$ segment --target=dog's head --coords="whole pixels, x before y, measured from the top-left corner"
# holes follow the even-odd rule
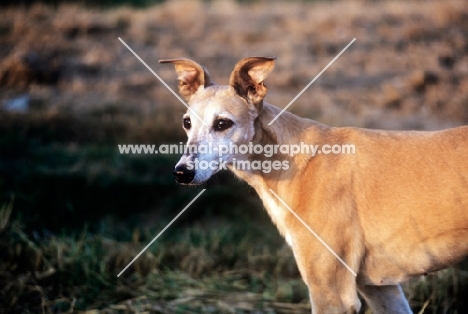
[[[247,144],[252,141],[255,133],[254,123],[263,108],[263,99],[268,91],[263,82],[274,67],[274,58],[260,57],[252,57],[243,59],[237,63],[230,77],[230,85],[217,85],[212,81],[208,72],[205,68],[192,60],[182,59],[161,60],[160,63],[173,63],[178,76],[180,94],[186,99],[189,109],[183,117],[183,127],[187,134],[188,138],[186,151],[177,164],[174,173],[176,180],[183,184],[200,184],[208,180],[211,176],[231,163],[235,159],[240,160],[246,158],[230,150],[225,152],[227,146]]]

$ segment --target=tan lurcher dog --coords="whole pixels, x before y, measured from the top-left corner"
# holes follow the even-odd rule
[[[184,115],[183,122],[190,146],[211,143],[214,148],[231,143],[239,145],[295,144],[302,143],[323,145],[353,144],[356,150],[355,154],[299,154],[292,156],[278,153],[269,158],[261,154],[223,154],[220,161],[216,153],[184,153],[173,172],[178,182],[185,184],[202,184],[215,173],[217,169],[193,169],[193,160],[227,164],[234,173],[255,188],[271,218],[291,246],[302,277],[309,289],[313,313],[353,313],[362,308],[356,291],[359,291],[375,313],[412,313],[398,284],[411,278],[442,269],[468,255],[468,126],[434,132],[383,131],[354,128],[334,128],[285,112],[271,125],[267,125],[281,110],[263,101],[267,89],[263,82],[274,67],[274,58],[251,57],[237,63],[227,86],[215,85],[204,68],[190,59],[160,60],[174,64],[178,75],[180,94],[186,98],[191,109]],[[234,161],[277,160],[288,162],[289,168],[271,171],[235,169]],[[306,229],[270,191],[271,189],[290,206],[357,275],[351,272]],[[199,116],[206,124],[194,116]]]

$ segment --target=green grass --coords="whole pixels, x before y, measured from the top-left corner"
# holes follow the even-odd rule
[[[307,289],[300,278],[291,251],[271,225],[263,225],[247,220],[237,220],[216,219],[180,224],[172,227],[159,239],[129,268],[118,279],[117,275],[165,225],[167,221],[160,221],[157,225],[145,228],[123,229],[112,220],[103,221],[105,231],[93,234],[86,229],[71,234],[40,236],[26,233],[19,221],[9,221],[7,212],[12,208],[6,204],[1,211],[0,247],[2,262],[0,268],[0,285],[1,289],[0,312],[7,313],[43,312],[50,313],[96,309],[103,313],[135,313],[145,311],[152,313],[308,313]],[[405,286],[406,293],[414,310],[424,309],[424,313],[463,313],[464,300],[468,273],[461,269],[450,269],[413,281]]]
[[[13,312],[36,311],[43,308],[51,312],[66,311],[72,307],[76,310],[84,310],[93,308],[113,310],[123,308],[121,302],[130,299],[137,300],[143,306],[156,305],[161,309],[160,313],[189,312],[224,313],[222,304],[231,309],[263,309],[285,306],[281,302],[306,301],[308,292],[299,277],[290,249],[286,247],[274,228],[261,226],[248,221],[236,222],[219,219],[205,222],[179,225],[169,230],[118,279],[117,275],[157,232],[162,229],[166,221],[150,228],[127,230],[122,234],[115,234],[119,229],[111,225],[106,226],[106,231],[99,234],[92,234],[85,229],[73,235],[52,235],[36,238],[23,232],[21,223],[15,221],[8,223],[3,220],[1,250],[6,251],[0,271],[0,284],[4,298],[0,302],[0,308],[11,308]],[[124,241],[115,241],[117,236]],[[132,312],[129,307],[123,312]],[[308,308],[302,304],[297,308]]]
[[[138,137],[142,130],[128,128],[130,121],[123,121],[121,127],[130,134],[114,133],[115,125],[98,124],[99,114],[87,118],[79,117],[11,116],[9,120],[2,116],[0,147],[5,152],[0,159],[0,206],[0,313],[59,313],[90,310],[99,313],[310,313],[307,290],[299,275],[292,253],[267,216],[253,190],[227,173],[221,174],[209,188],[120,278],[116,276],[196,194],[198,190],[177,186],[173,181],[171,171],[178,156],[125,156],[118,153],[117,144],[123,137],[127,143],[146,143]],[[468,307],[464,297],[468,291],[467,263],[415,280],[403,286],[414,312],[435,313],[463,313]],[[149,132],[160,142],[176,142],[174,132],[167,132],[176,125],[160,130],[156,124]],[[79,119],[87,120],[94,128],[91,133],[72,131],[86,126]]]

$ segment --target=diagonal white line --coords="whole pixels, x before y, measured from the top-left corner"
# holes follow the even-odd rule
[[[187,107],[188,110],[197,118],[204,124],[207,125],[193,110],[186,103],[183,99],[179,97],[179,95],[172,90],[159,75],[155,72],[137,55],[119,36],[118,38],[127,49],[134,54],[137,59],[158,79],[178,100]]]
[[[303,89],[299,92],[295,98],[290,101],[288,105],[283,108],[279,114],[268,123],[268,125],[270,125],[282,114],[286,111],[291,104],[299,98],[302,94],[306,90],[320,77],[322,73],[326,70],[340,57],[343,52],[347,50],[352,43],[357,39],[355,38],[334,58],[334,59],[328,63],[328,65]]]
[[[322,240],[318,234],[314,232],[312,228],[311,228],[293,211],[276,193],[271,189],[269,189],[272,194],[293,214],[321,243],[326,247],[328,251],[329,251],[356,277],[357,275],[352,269],[352,268],[345,263],[326,243],[326,242]]]
[[[207,190],[205,189],[204,189],[181,211],[158,235],[138,254],[117,276],[118,277],[131,265],[148,249],[150,245],[156,241],[169,227],[172,223],[180,217],[186,210],[189,207],[194,203],[196,199],[198,199],[201,195],[203,193]]]

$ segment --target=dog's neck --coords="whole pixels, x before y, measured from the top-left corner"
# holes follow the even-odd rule
[[[268,125],[281,111],[281,109],[268,103],[264,103],[262,111],[256,120],[255,130],[256,132],[253,141],[255,145],[257,143],[262,145],[269,144],[287,145],[298,144],[302,141],[318,140],[323,130],[328,129],[328,127],[313,120],[302,118],[289,112],[285,111],[270,125]]]
[[[252,140],[252,145],[261,145],[263,148],[266,145],[276,145],[277,147],[284,145],[317,144],[323,141],[324,135],[329,128],[327,126],[312,120],[299,117],[289,112],[283,112],[270,126],[269,123],[280,113],[281,109],[265,102],[262,110],[254,122],[255,134]],[[262,155],[250,155],[245,158],[250,161],[258,160],[260,161],[269,160],[273,161],[277,160],[282,162],[287,161],[291,167],[293,172],[301,170],[307,163],[312,155],[304,154],[299,154],[292,156],[286,154],[276,153],[270,159]],[[232,171],[239,177],[245,180],[252,185],[251,178],[260,176],[264,180],[278,180],[278,176],[282,176],[282,171],[275,170],[269,173],[265,173],[261,171],[249,171],[239,170],[231,168]]]
[[[231,169],[237,177],[244,180],[255,189],[262,200],[269,214],[273,221],[278,227],[281,233],[286,237],[286,232],[282,225],[281,221],[284,216],[284,209],[270,191],[271,189],[286,201],[290,192],[288,184],[308,164],[312,156],[307,154],[299,154],[294,156],[278,153],[267,159],[263,154],[246,156],[246,159],[251,162],[255,160],[266,161],[264,160],[288,162],[288,169],[272,170],[268,173],[258,170],[241,170],[231,166]],[[254,125],[255,129],[255,134],[251,144],[260,146],[271,145],[300,145],[302,142],[306,144],[315,144],[323,142],[328,127],[312,120],[301,118],[289,112],[285,112],[275,121],[270,125],[268,125],[272,120],[280,111],[280,109],[272,105],[264,103],[262,112],[257,118]]]

